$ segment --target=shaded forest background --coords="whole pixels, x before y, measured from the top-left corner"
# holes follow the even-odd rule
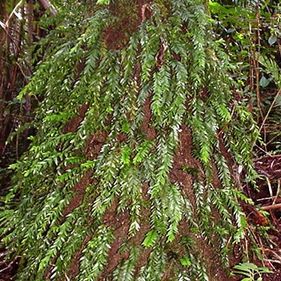
[[[223,51],[229,55],[231,77],[244,92],[232,90],[233,94],[229,107],[242,104],[256,121],[252,123],[260,135],[245,154],[249,153],[254,169],[259,176],[253,181],[248,180],[241,165],[233,165],[230,170],[236,184],[252,202],[240,199],[241,208],[247,217],[247,235],[239,245],[232,248],[229,268],[246,261],[270,268],[274,274],[263,275],[264,280],[281,280],[281,240],[280,229],[281,200],[280,196],[281,184],[281,94],[281,7],[279,1],[256,1],[214,1],[206,2],[194,1],[194,5],[204,5],[212,20],[211,24],[214,40],[221,41]],[[0,169],[2,208],[1,224],[5,220],[7,196],[12,185],[13,164],[25,154],[38,131],[38,123],[35,127],[38,106],[47,98],[42,95],[26,93],[23,89],[31,80],[34,74],[40,76],[40,67],[57,46],[63,45],[62,52],[69,52],[67,38],[70,44],[75,31],[80,32],[77,22],[85,20],[94,14],[96,7],[91,1],[71,1],[67,4],[63,1],[0,1],[0,143],[1,165]],[[153,18],[153,11],[150,7],[151,1],[133,1],[136,6],[136,18],[128,19],[131,13],[122,5],[98,2],[97,7],[109,4],[109,10],[117,19],[122,14],[121,19],[106,28],[101,35],[107,49],[118,52],[129,45],[131,35],[144,22]],[[194,167],[204,166],[204,155],[194,156],[183,144],[192,146],[192,139],[188,127],[183,127],[183,133],[180,137],[181,142],[175,163],[180,167],[173,167],[172,177],[177,179],[182,176],[180,169],[196,178],[198,173]],[[76,116],[67,115],[51,116],[53,124],[64,122],[63,130],[65,134],[76,131],[88,110],[87,103],[78,103]],[[0,280],[11,280],[19,267],[24,267],[23,257],[11,253],[11,260],[3,259],[8,253],[4,245],[1,251]],[[86,150],[87,157],[84,168],[98,155],[108,136],[106,132],[99,131],[88,142]],[[144,145],[148,145],[156,138],[157,132],[149,123],[151,118],[151,100],[144,104],[144,124],[141,125],[147,141]],[[122,261],[128,259],[128,253],[117,253],[116,249],[120,247],[118,243],[112,247],[112,261],[107,261],[107,268],[102,272],[104,279]],[[171,264],[179,258],[181,267],[188,267],[191,259],[181,255],[182,249],[172,250],[173,246],[167,250],[168,260]],[[156,73],[165,64],[163,59],[167,46],[161,41],[155,55],[151,59],[155,61]],[[135,239],[134,243],[139,244],[144,240],[151,247],[154,242],[154,232],[150,232],[150,236],[145,236],[149,231],[149,226],[145,225],[141,232]],[[62,212],[64,217],[79,207],[79,200],[85,195],[79,191],[79,186],[75,185],[78,193],[72,205]],[[121,127],[122,132],[115,137],[121,142],[127,142],[128,124],[124,123]],[[154,1],[163,8],[164,18],[169,13],[170,1]],[[80,61],[75,66],[77,77],[82,73],[85,65],[91,66],[88,61]],[[182,169],[184,161],[180,158],[181,153],[189,155],[192,163]],[[146,250],[137,266],[138,271],[148,258],[151,250]],[[200,100],[207,103],[209,90],[202,89]],[[90,175],[86,173],[81,180],[83,185],[92,184]],[[167,268],[163,275],[163,280],[172,280],[172,271]],[[105,214],[104,223],[112,223],[114,212]],[[69,276],[76,276],[78,270],[72,263]],[[123,237],[128,229],[119,229],[115,235]],[[48,281],[51,277],[50,268],[42,276]],[[126,145],[124,148],[121,160],[126,162]],[[220,280],[226,280],[225,274],[222,269]],[[172,60],[180,61],[175,52]],[[112,202],[112,209],[117,208],[117,202]],[[126,221],[126,213],[118,219]],[[87,236],[83,243],[87,243],[91,239]],[[202,246],[202,251],[208,251],[206,246]],[[22,281],[29,277],[21,275]],[[225,150],[225,158],[230,158]],[[203,257],[203,261],[207,262],[208,258]],[[231,112],[230,118],[236,118]],[[80,17],[75,19],[79,12]]]

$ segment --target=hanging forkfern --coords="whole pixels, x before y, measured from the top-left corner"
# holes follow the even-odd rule
[[[15,171],[14,183],[1,216],[5,244],[10,253],[20,255],[21,261],[17,280],[143,280],[227,280],[222,263],[227,261],[230,242],[239,243],[247,233],[247,222],[238,200],[244,200],[240,187],[231,173],[232,165],[240,165],[252,178],[251,161],[251,146],[257,136],[257,128],[243,104],[234,101],[233,92],[239,90],[231,75],[233,67],[213,33],[205,2],[201,0],[149,1],[115,0],[108,6],[99,5],[109,1],[98,1],[92,12],[79,5],[79,13],[84,10],[84,16],[71,22],[75,17],[75,10],[59,20],[60,24],[45,40],[49,44],[46,56],[21,96],[27,94],[45,97],[38,108],[34,125],[38,131],[28,152],[12,167]]]

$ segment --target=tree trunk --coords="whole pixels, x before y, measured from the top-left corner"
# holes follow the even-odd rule
[[[29,152],[14,167],[17,171],[9,200],[12,207],[13,194],[20,200],[7,216],[5,244],[11,253],[16,250],[22,258],[17,280],[200,280],[222,281],[231,280],[229,266],[240,260],[233,257],[233,246],[239,255],[243,255],[244,239],[247,234],[247,220],[238,202],[244,199],[241,188],[239,170],[253,178],[250,157],[252,145],[257,135],[251,116],[239,102],[239,90],[232,78],[227,56],[214,37],[205,1],[171,1],[115,0],[109,6],[95,5],[93,14],[87,21],[79,18],[84,8],[80,5],[71,25],[64,25],[65,35],[58,28],[55,46],[35,74],[25,91],[37,95],[45,94],[35,122],[38,133]],[[66,24],[76,11],[70,6]]]
[[[7,58],[7,54],[5,49],[6,43],[6,34],[2,27],[0,30],[0,84],[0,135],[0,155],[2,155],[2,151],[4,150],[5,138],[7,133],[6,130],[5,119],[4,115],[5,111],[6,93],[5,93],[7,81],[6,64],[5,62]],[[5,0],[0,3],[0,10],[1,12],[0,17],[1,21],[7,19],[6,6]]]

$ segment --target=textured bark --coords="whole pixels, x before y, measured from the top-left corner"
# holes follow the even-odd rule
[[[53,16],[57,14],[57,12],[55,8],[50,1],[46,0],[39,0],[39,2],[45,10],[49,10],[51,14],[52,16],[53,14]]]
[[[1,156],[4,149],[5,139],[7,134],[6,131],[5,127],[6,127],[5,123],[4,110],[5,112],[6,88],[7,80],[6,65],[5,67],[7,57],[6,56],[6,48],[5,50],[6,42],[6,33],[3,26],[3,28],[0,28],[0,154]],[[4,22],[6,22],[5,21],[7,17],[6,7],[6,3],[5,1],[1,1],[0,6],[0,20]]]

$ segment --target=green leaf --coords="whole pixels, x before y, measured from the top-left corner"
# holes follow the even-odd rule
[[[275,36],[274,34],[270,36],[268,40],[268,42],[271,46],[277,42],[277,39],[276,34]]]
[[[152,230],[147,233],[145,238],[142,244],[144,245],[142,246],[149,247],[150,247],[154,245],[158,237],[157,231],[156,230]]]
[[[128,133],[130,129],[130,125],[127,120],[125,120],[122,125],[122,132],[127,133]]]
[[[97,4],[103,5],[107,5],[110,4],[110,0],[97,0]]]
[[[126,165],[130,164],[130,162],[131,148],[129,146],[125,146],[122,150],[121,157],[121,161],[122,161],[124,165]]]
[[[16,163],[12,164],[10,164],[8,168],[12,170],[16,170],[18,168],[18,164]]]
[[[208,146],[204,144],[200,150],[200,157],[201,159],[205,164],[208,163],[210,155],[209,147]]]
[[[181,265],[185,267],[188,267],[192,264],[189,258],[185,256],[181,258],[180,261]]]
[[[262,76],[260,80],[260,86],[264,88],[268,86],[270,82],[270,80],[266,78],[263,76]]]
[[[250,272],[254,270],[257,270],[258,267],[256,267],[258,266],[252,263],[242,263],[240,264],[239,264],[235,266],[234,265],[234,269],[247,272]]]
[[[133,161],[133,162],[135,165],[141,163],[143,160],[147,155],[151,147],[152,143],[150,141],[146,141],[140,145],[137,149],[137,153],[134,158]]]
[[[258,268],[260,273],[272,273],[272,272],[269,268],[265,267],[260,267]]]

